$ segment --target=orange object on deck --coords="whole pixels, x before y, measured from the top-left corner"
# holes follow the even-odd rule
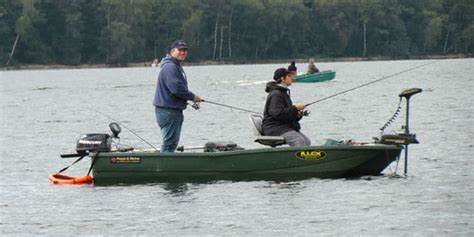
[[[88,176],[75,177],[65,176],[67,175],[62,175],[58,173],[54,173],[56,174],[51,174],[49,175],[49,179],[53,184],[64,185],[76,185],[87,184],[91,184],[93,180],[93,177],[88,175]]]

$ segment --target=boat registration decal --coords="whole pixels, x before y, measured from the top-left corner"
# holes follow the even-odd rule
[[[319,150],[303,150],[295,153],[296,157],[300,159],[309,160],[320,160],[325,158],[326,156],[326,152]]]
[[[141,163],[141,157],[111,157],[110,160],[111,163],[114,164],[137,164]]]

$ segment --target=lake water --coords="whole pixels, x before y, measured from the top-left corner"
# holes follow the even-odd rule
[[[189,184],[173,185],[164,183],[123,186],[55,186],[48,181],[47,176],[70,164],[74,159],[61,159],[58,154],[74,152],[76,140],[81,133],[107,132],[111,116],[157,147],[161,144],[160,133],[155,121],[152,103],[158,68],[0,71],[1,127],[0,137],[1,155],[0,169],[4,175],[0,180],[0,235],[57,236],[177,236],[181,235],[284,236],[366,235],[375,236],[474,236],[474,188],[473,170],[474,148],[474,59],[464,59],[318,63],[321,70],[337,71],[336,80],[322,83],[291,85],[293,102],[309,103],[381,78],[431,62],[435,63],[389,78],[314,104],[309,107],[311,114],[302,120],[302,131],[316,144],[322,144],[326,139],[368,141],[380,135],[380,129],[397,109],[400,91],[415,87],[422,88],[423,92],[412,97],[410,107],[410,131],[417,134],[420,144],[410,146],[408,177],[391,178],[393,173],[403,174],[403,161],[384,170],[384,176],[355,179],[313,179],[283,183],[262,181],[248,182],[221,181],[208,184]],[[262,111],[266,94],[263,89],[276,68],[288,66],[283,64],[259,65],[186,66],[190,89],[207,100],[255,111]],[[203,146],[207,141],[230,140],[245,148],[262,147],[254,142],[248,113],[203,102],[199,110],[187,108],[181,142],[185,146]],[[124,128],[120,142],[141,148],[151,148]],[[90,163],[85,159],[64,172],[69,175],[85,175]],[[399,131],[405,120],[405,106],[404,101],[400,116],[386,132]],[[302,70],[307,66],[299,63],[298,68]]]

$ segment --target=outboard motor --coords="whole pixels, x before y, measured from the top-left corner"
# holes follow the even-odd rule
[[[93,134],[82,134],[78,140],[76,146],[76,152],[80,155],[86,155],[91,152],[109,152],[111,149],[111,145],[112,143],[110,135],[106,134],[103,134],[95,133]]]
[[[109,127],[112,133],[111,135],[107,134],[100,133],[86,134],[81,135],[77,142],[76,147],[76,152],[80,155],[86,155],[91,152],[107,152],[111,151],[112,143],[112,138],[118,138],[121,131],[121,127],[116,123],[114,122],[109,124]]]
[[[110,152],[112,149],[112,139],[119,139],[119,135],[121,131],[121,127],[116,123],[110,123],[109,126],[113,134],[98,133],[82,134],[77,141],[76,146],[76,154],[61,154],[62,158],[85,156],[92,152]],[[130,148],[126,149],[121,150],[130,150]]]

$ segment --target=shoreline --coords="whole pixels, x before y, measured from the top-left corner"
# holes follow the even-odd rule
[[[21,70],[39,70],[62,69],[83,69],[106,68],[116,68],[139,67],[151,67],[151,62],[140,62],[138,63],[130,63],[122,65],[112,64],[87,64],[73,65],[51,64],[46,65],[40,64],[17,65],[0,67],[0,71]],[[468,58],[472,57],[471,55],[461,54],[451,54],[447,55],[428,55],[422,56],[400,57],[387,57],[383,56],[369,57],[339,57],[315,58],[315,62],[346,62],[369,61],[379,61],[402,60],[438,59],[445,59]],[[184,62],[184,66],[195,66],[218,65],[237,65],[260,64],[269,64],[288,63],[294,60],[297,63],[307,63],[308,59],[285,59],[272,60],[251,60],[243,61],[245,60],[225,61],[211,61],[189,62]]]

